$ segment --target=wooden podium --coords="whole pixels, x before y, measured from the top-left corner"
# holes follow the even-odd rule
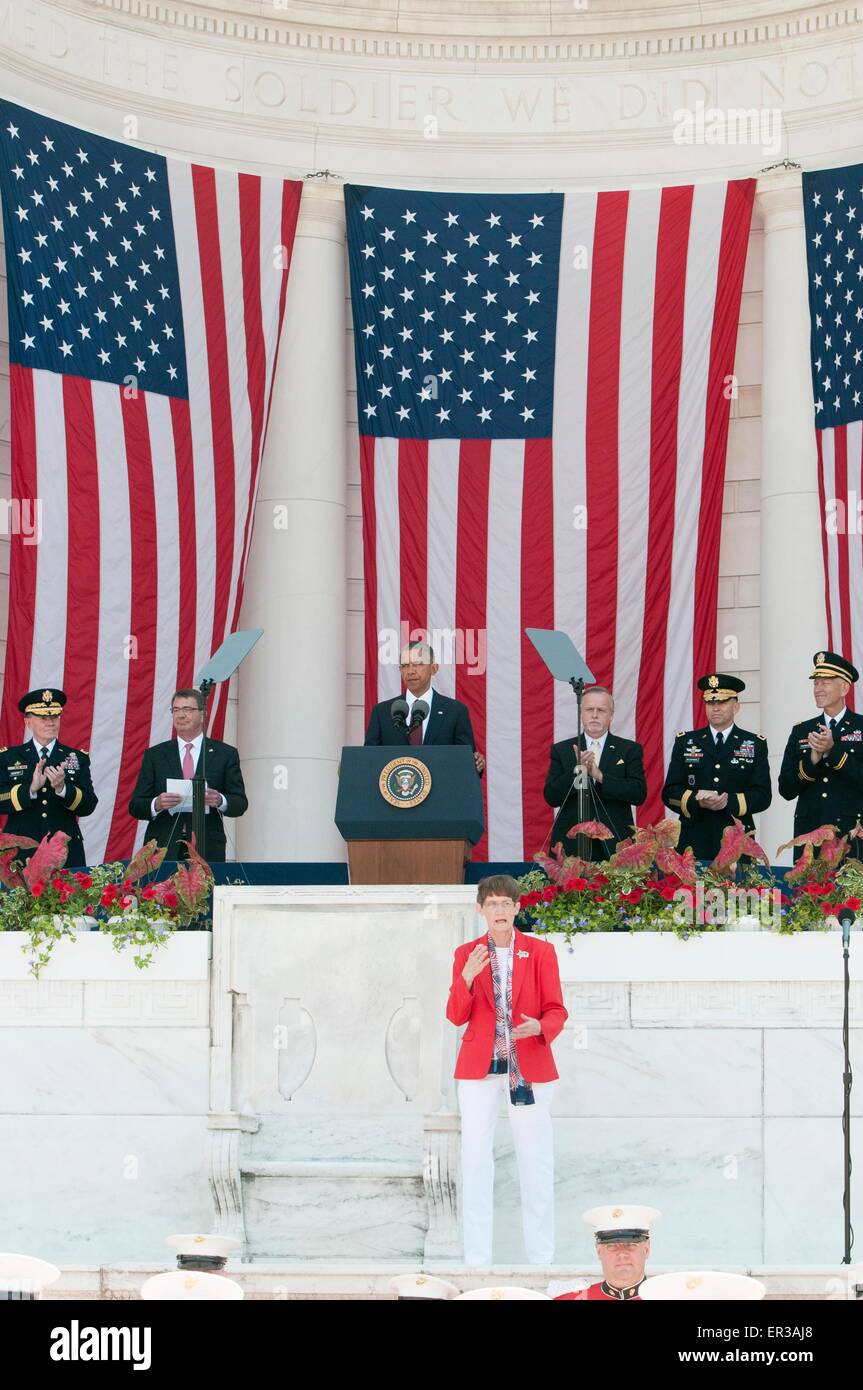
[[[460,884],[464,882],[466,862],[470,859],[471,847],[468,840],[353,840],[348,842],[349,879],[352,884],[415,884],[419,883]]]
[[[482,792],[469,745],[441,746],[433,745],[343,748],[335,820],[347,844],[350,883],[355,884],[462,884],[472,845],[481,838],[484,826]]]

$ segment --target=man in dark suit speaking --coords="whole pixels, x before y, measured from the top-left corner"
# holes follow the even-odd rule
[[[561,842],[567,855],[577,854],[576,841],[566,834],[578,821],[578,797],[573,785],[577,763],[585,767],[591,784],[590,809],[586,819],[598,819],[612,830],[614,838],[606,841],[590,841],[590,852],[587,857],[595,860],[607,858],[615,850],[617,841],[632,834],[633,808],[646,801],[647,789],[641,746],[636,742],[611,734],[610,729],[614,708],[612,693],[603,687],[595,686],[584,690],[581,707],[583,731],[579,747],[571,738],[552,745],[544,796],[548,804],[559,809],[551,834],[551,845]]]
[[[364,740],[364,746],[413,745],[432,744],[447,745],[466,744],[473,748],[477,772],[482,774],[485,765],[482,755],[477,752],[468,709],[462,702],[439,694],[431,688],[431,682],[439,667],[430,644],[414,640],[400,653],[400,671],[406,694],[396,700],[387,700],[377,703],[372,710]],[[413,708],[417,701],[422,701],[429,711],[422,720],[417,719],[411,728]],[[407,715],[402,706],[407,703]],[[400,706],[402,718],[398,718]]]
[[[187,858],[186,849],[180,842],[191,840],[192,814],[175,812],[183,797],[166,790],[167,779],[187,779],[194,776],[202,746],[205,703],[203,695],[196,688],[175,691],[170,708],[177,737],[151,747],[145,752],[139,777],[129,805],[130,816],[148,822],[145,840],[155,839],[158,845],[168,847],[168,858]],[[208,737],[206,749],[206,786],[205,845],[196,847],[209,861],[222,862],[226,859],[226,840],[222,817],[240,817],[248,807],[238,753],[234,747]]]

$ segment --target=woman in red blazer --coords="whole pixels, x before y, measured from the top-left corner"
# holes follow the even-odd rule
[[[519,1171],[524,1237],[529,1261],[549,1265],[554,1256],[554,1196],[553,1149],[550,1107],[554,1081],[559,1077],[550,1046],[568,1018],[562,996],[556,952],[553,945],[513,929],[519,902],[519,885],[510,876],[498,875],[480,881],[476,907],[489,928],[481,938],[458,947],[455,956],[446,1017],[457,1026],[466,1024],[455,1071],[462,1124],[462,1202],[466,1265],[484,1267],[492,1263],[494,1155],[494,1131],[502,1097],[509,1115]]]

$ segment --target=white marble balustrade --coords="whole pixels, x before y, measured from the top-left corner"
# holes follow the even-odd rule
[[[458,1036],[443,1015],[453,949],[477,931],[470,888],[224,888],[217,891],[213,939],[204,934],[180,934],[144,973],[94,934],[60,946],[39,983],[29,978],[19,935],[0,936],[0,1186],[4,1243],[70,1265],[164,1260],[163,1236],[176,1230],[220,1229],[244,1235],[246,1259],[271,1265],[458,1262],[458,1125],[451,1078]],[[647,1201],[666,1212],[654,1244],[657,1264],[828,1266],[841,1256],[841,950],[836,933],[785,938],[737,932],[679,941],[673,936],[600,934],[557,943],[570,1021],[554,1048],[561,1076],[556,1095],[558,1260],[565,1267],[591,1265],[590,1243],[579,1212],[604,1200]],[[504,1119],[498,1133],[496,1261],[523,1262],[514,1160]],[[863,944],[853,933],[853,1058],[863,1076]],[[862,1089],[854,1102],[854,1151],[862,1151]]]

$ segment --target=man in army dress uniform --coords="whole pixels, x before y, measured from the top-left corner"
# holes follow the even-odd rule
[[[92,813],[98,803],[91,780],[89,756],[86,752],[60,743],[57,738],[62,710],[68,698],[62,690],[41,688],[24,695],[17,705],[33,737],[23,744],[0,750],[0,814],[7,813],[6,832],[40,841],[48,834],[63,830],[69,837],[66,865],[72,868],[84,867],[86,860],[78,818]],[[21,848],[16,857],[24,863],[33,852]]]
[[[584,1213],[582,1218],[585,1223],[594,1227],[596,1250],[603,1272],[603,1279],[586,1288],[558,1295],[554,1301],[640,1301],[640,1289],[645,1279],[645,1265],[650,1252],[650,1228],[661,1219],[661,1212],[649,1206],[597,1206]]]
[[[858,677],[858,670],[841,655],[826,650],[815,654],[812,674],[814,700],[821,714],[794,725],[785,748],[778,781],[780,794],[787,800],[795,800],[794,837],[827,824],[834,824],[843,835],[853,830],[863,818],[863,716],[846,708],[846,694]],[[863,841],[856,839],[851,842],[851,856],[863,859]],[[802,847],[795,848],[795,859],[801,855]]]
[[[772,797],[767,745],[764,737],[737,727],[735,722],[739,707],[739,696],[746,684],[736,676],[711,673],[697,681],[705,703],[708,726],[677,734],[662,795],[663,803],[680,814],[681,830],[677,848],[680,853],[691,846],[697,859],[711,861],[717,855],[725,828],[738,818],[749,833],[754,830],[753,814],[769,808]]]

